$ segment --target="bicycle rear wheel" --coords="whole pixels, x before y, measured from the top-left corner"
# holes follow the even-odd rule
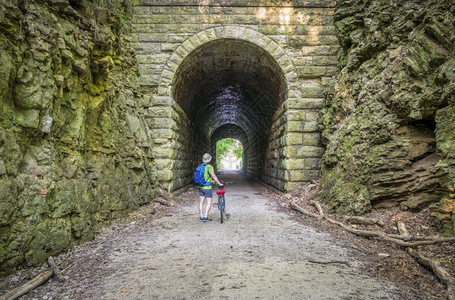
[[[224,221],[225,207],[225,202],[224,195],[220,195],[219,198],[219,203],[220,217],[221,223],[225,222]]]

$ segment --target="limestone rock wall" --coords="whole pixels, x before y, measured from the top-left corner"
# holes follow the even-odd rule
[[[455,96],[455,58],[454,54],[455,38],[455,4],[451,1],[338,1],[334,17],[338,38],[342,49],[338,59],[338,71],[333,90],[326,98],[327,104],[322,120],[324,127],[323,139],[328,148],[323,158],[321,195],[339,213],[363,213],[372,207],[390,207],[399,206],[403,209],[418,209],[431,205],[446,231],[452,231],[453,201],[455,189],[454,167],[455,139],[453,128]]]
[[[128,31],[125,23],[127,10],[116,1],[70,1],[22,1],[10,0],[0,4],[0,234],[0,273],[9,272],[19,265],[33,265],[44,261],[47,256],[53,255],[93,236],[101,223],[122,215],[127,211],[149,201],[154,194],[156,182],[149,126],[152,121],[147,113],[148,104],[139,94],[136,79],[136,61],[125,37]]]

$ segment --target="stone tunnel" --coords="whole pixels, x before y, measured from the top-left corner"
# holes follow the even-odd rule
[[[336,70],[336,54],[338,47],[332,20],[334,1],[294,1],[287,4],[275,4],[269,1],[199,1],[143,0],[135,9],[132,46],[136,49],[139,65],[141,88],[151,98],[152,135],[154,139],[154,154],[158,180],[171,192],[190,183],[195,168],[206,151],[215,154],[215,145],[218,140],[230,137],[242,142],[244,149],[244,171],[250,176],[284,191],[319,177],[320,161],[323,151],[318,124],[319,113],[324,104],[323,94]]]

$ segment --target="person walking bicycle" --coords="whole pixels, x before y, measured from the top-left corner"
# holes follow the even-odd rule
[[[195,183],[198,185],[199,195],[199,209],[200,221],[206,222],[208,219],[208,215],[212,205],[212,183],[214,182],[220,186],[223,186],[215,174],[213,166],[209,164],[212,159],[212,155],[205,153],[202,158],[202,164],[197,167],[194,178]]]

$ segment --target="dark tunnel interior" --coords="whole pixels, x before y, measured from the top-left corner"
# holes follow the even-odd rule
[[[188,120],[185,124],[191,128],[180,129],[188,136],[190,141],[186,146],[187,160],[192,161],[194,166],[198,164],[203,153],[208,152],[214,155],[217,141],[228,137],[239,140],[244,145],[244,169],[247,174],[259,178],[264,170],[268,139],[271,131],[273,115],[285,100],[286,86],[282,71],[274,59],[261,48],[249,42],[231,39],[222,39],[207,43],[195,50],[183,60],[174,78],[173,85],[173,98],[185,113]],[[215,164],[215,159],[211,162]]]

